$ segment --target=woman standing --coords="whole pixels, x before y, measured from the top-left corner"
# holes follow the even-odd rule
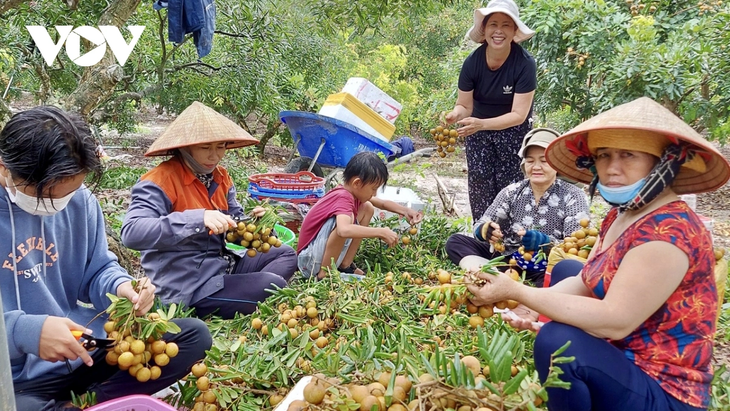
[[[473,219],[481,216],[493,201],[499,191],[508,185],[521,179],[519,152],[522,138],[531,128],[532,105],[537,82],[536,75],[536,64],[532,56],[518,44],[534,36],[534,31],[530,29],[520,20],[518,8],[513,0],[491,0],[486,7],[474,11],[474,24],[467,34],[474,42],[484,43],[467,57],[460,72],[456,105],[445,117],[447,124],[460,123],[459,136],[466,137],[466,150],[468,173],[469,198]]]
[[[730,178],[730,164],[715,147],[671,112],[649,98],[641,98],[605,112],[583,123],[553,142],[546,151],[548,161],[559,173],[598,188],[603,198],[613,206],[602,224],[601,233],[581,273],[545,289],[526,287],[502,275],[478,274],[488,282],[482,287],[468,286],[478,305],[509,299],[517,300],[527,307],[520,318],[508,321],[517,328],[529,328],[537,311],[553,320],[542,327],[534,343],[535,365],[543,382],[552,364],[563,370],[560,379],[571,384],[570,388],[548,388],[550,410],[706,410],[710,401],[710,386],[713,376],[711,363],[718,308],[718,297],[714,275],[714,258],[711,236],[698,217],[677,194],[709,192],[722,187]],[[562,356],[575,358],[571,363],[553,364],[551,355],[570,340],[570,345]]]
[[[156,287],[164,303],[181,303],[195,308],[198,316],[214,313],[224,318],[232,318],[237,313],[247,314],[253,312],[259,303],[270,295],[267,290],[286,287],[289,280],[297,268],[297,257],[295,251],[287,245],[273,248],[267,253],[258,253],[255,257],[239,256],[226,248],[225,232],[236,224],[233,217],[243,217],[243,210],[236,198],[236,189],[226,169],[219,164],[228,149],[259,143],[238,125],[210,108],[196,101],[182,112],[148,150],[146,156],[173,155],[170,159],[160,164],[142,176],[132,189],[132,200],[120,232],[125,246],[141,251],[141,265]],[[266,210],[258,206],[252,211],[258,217]]]

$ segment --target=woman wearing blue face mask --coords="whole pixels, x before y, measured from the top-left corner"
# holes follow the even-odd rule
[[[596,188],[613,207],[602,224],[601,235],[593,248],[581,273],[546,289],[526,287],[504,276],[479,275],[488,282],[484,287],[468,286],[478,305],[512,298],[552,319],[538,333],[534,349],[536,367],[543,382],[552,363],[551,355],[570,340],[570,346],[561,356],[576,358],[568,364],[557,364],[565,373],[559,377],[572,385],[569,389],[549,388],[548,409],[553,410],[695,410],[708,408],[712,376],[711,362],[718,307],[718,297],[714,276],[714,260],[711,236],[697,215],[679,198],[677,194],[709,192],[723,186],[730,178],[730,165],[714,146],[664,107],[647,98],[641,98],[589,119],[553,142],[546,150],[547,161],[560,173]],[[535,315],[508,321],[517,328],[530,328]]]
[[[106,337],[103,327],[106,315],[91,321],[110,304],[108,293],[129,299],[135,303],[137,316],[145,314],[153,305],[155,287],[145,279],[139,280],[145,285],[138,295],[132,287],[132,277],[117,263],[117,259],[108,249],[102,212],[97,200],[83,184],[85,180],[97,183],[103,170],[88,126],[77,116],[68,114],[57,108],[48,106],[31,109],[14,115],[0,132],[0,193],[0,253],[3,257],[0,289],[7,335],[0,338],[7,338],[17,411],[70,409],[71,393],[81,394],[92,390],[99,402],[131,394],[152,394],[182,378],[211,345],[211,336],[204,323],[195,319],[175,320],[182,330],[179,334],[163,336],[163,340],[177,342],[180,355],[172,360],[157,380],[140,383],[127,372],[105,363],[106,350],[87,352],[73,336],[72,331],[82,331],[99,338]]]

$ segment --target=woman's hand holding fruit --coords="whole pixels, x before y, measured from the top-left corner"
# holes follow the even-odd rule
[[[210,230],[210,234],[222,234],[226,232],[229,228],[236,225],[235,221],[229,216],[217,210],[205,210],[204,215],[204,225]]]

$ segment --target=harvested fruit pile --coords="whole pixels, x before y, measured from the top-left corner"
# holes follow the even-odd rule
[[[215,343],[206,360],[207,372],[203,377],[189,376],[175,405],[233,410],[272,410],[302,377],[319,374],[305,396],[291,409],[332,410],[356,409],[409,410],[416,404],[423,404],[424,409],[442,410],[451,405],[492,409],[521,407],[527,409],[544,401],[545,391],[537,382],[537,373],[525,353],[531,345],[532,335],[516,332],[497,316],[489,316],[475,328],[471,327],[463,275],[441,252],[447,236],[463,229],[453,226],[444,218],[427,218],[421,224],[418,234],[407,247],[384,248],[380,240],[365,239],[358,266],[369,268],[367,278],[358,282],[346,282],[336,276],[320,281],[296,280],[288,288],[279,290],[253,314],[225,321],[213,318],[210,324]],[[203,392],[197,384],[202,377],[207,384]],[[439,288],[432,301],[427,301],[430,291]],[[381,257],[375,264],[367,265],[373,255]],[[207,404],[205,395],[211,399],[211,391],[217,400]]]
[[[458,137],[458,132],[454,129],[449,129],[447,125],[446,127],[440,125],[430,130],[430,133],[433,137],[436,143],[438,155],[443,159],[447,153],[454,153]]]
[[[570,234],[570,236],[564,238],[564,241],[557,246],[561,247],[566,253],[578,256],[582,258],[587,258],[592,248],[595,245],[599,232],[598,228],[590,227],[590,220],[587,218],[583,218],[580,222],[581,229],[577,230]]]
[[[170,321],[176,308],[173,304],[166,314],[161,310],[139,317],[134,314],[133,303],[126,298],[120,298],[113,295],[107,295],[112,302],[106,311],[109,315],[109,319],[104,326],[107,336],[115,342],[106,355],[106,361],[109,365],[117,366],[122,370],[128,370],[129,374],[140,382],[145,382],[159,378],[162,372],[161,368],[167,365],[178,353],[178,346],[173,342],[167,343],[161,340],[161,336],[166,333],[176,333],[180,331],[179,327]]]
[[[534,333],[517,332],[489,307],[475,307],[469,303],[465,284],[475,281],[450,263],[443,250],[447,236],[466,229],[443,217],[427,216],[408,247],[385,247],[379,239],[364,239],[356,263],[368,273],[362,281],[346,282],[336,275],[320,281],[296,279],[285,289],[277,290],[251,315],[239,316],[232,320],[210,319],[209,326],[214,337],[214,343],[205,360],[205,373],[196,367],[184,382],[177,397],[168,400],[178,407],[199,410],[272,410],[279,406],[299,380],[306,376],[314,378],[305,394],[283,409],[321,411],[360,410],[398,411],[407,410],[532,410],[545,408],[546,386],[565,387],[557,373],[552,373],[545,384],[540,384],[531,356]],[[560,357],[561,349],[554,354],[555,363],[570,361]],[[399,222],[386,220],[383,224],[393,229]],[[496,260],[489,264],[494,268],[506,262]]]

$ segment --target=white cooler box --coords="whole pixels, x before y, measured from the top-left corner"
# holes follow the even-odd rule
[[[395,130],[395,126],[379,115],[369,107],[348,93],[337,93],[329,96],[318,113],[321,115],[338,119],[350,124],[376,137],[385,141],[389,141]]]
[[[375,111],[388,121],[394,124],[402,109],[402,105],[365,78],[354,77],[349,79],[341,91],[352,95]]]
[[[389,186],[379,188],[376,194],[376,197],[384,200],[389,200],[417,211],[425,211],[426,205],[413,190],[408,188]],[[384,210],[376,210],[376,217],[383,219],[398,215]]]

